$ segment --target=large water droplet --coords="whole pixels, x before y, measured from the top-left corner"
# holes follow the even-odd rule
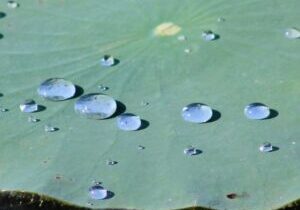
[[[93,185],[93,186],[89,188],[89,194],[92,199],[97,200],[101,200],[105,199],[108,195],[108,191],[101,186],[99,185]]]
[[[15,2],[17,1],[11,1],[11,0],[7,2],[7,7],[11,9],[15,9],[15,8],[19,7],[19,3]]]
[[[202,123],[206,122],[210,120],[213,114],[212,108],[208,106],[200,103],[193,103],[186,106],[182,109],[182,116],[185,121],[196,123]]]
[[[260,120],[269,117],[270,113],[270,111],[269,107],[261,103],[252,103],[248,105],[244,108],[244,113],[248,119]]]
[[[272,143],[267,142],[263,143],[261,146],[260,144],[259,150],[262,152],[271,152],[273,150],[273,146],[270,144]]]
[[[206,41],[212,41],[216,39],[217,39],[217,35],[211,31],[204,31],[202,34],[202,38]]]
[[[184,149],[184,154],[191,156],[200,154],[202,152],[200,150],[195,148],[195,147],[190,146]]]
[[[114,65],[115,64],[115,60],[114,57],[113,57],[109,55],[104,55],[104,56],[101,60],[100,62],[102,66],[106,67],[110,67]]]
[[[23,112],[29,113],[38,111],[38,105],[35,101],[31,99],[28,99],[26,100],[22,103],[20,105],[20,110]]]
[[[297,29],[293,28],[289,28],[285,30],[285,37],[289,39],[296,39],[300,38],[300,31]]]
[[[92,93],[93,94],[88,94],[80,97],[75,103],[75,111],[79,114],[92,119],[104,119],[112,116],[115,112],[117,108],[117,104],[115,100],[111,97],[107,95],[95,93],[96,94]]]
[[[117,125],[119,129],[126,131],[133,131],[139,129],[141,125],[141,121],[140,117],[129,113],[126,113],[119,115],[117,119]]]
[[[42,97],[49,100],[56,101],[65,100],[71,98],[75,95],[76,89],[75,85],[71,82],[61,78],[50,78],[41,83],[38,89],[38,94]]]

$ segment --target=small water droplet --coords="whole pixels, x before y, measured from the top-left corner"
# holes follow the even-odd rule
[[[33,116],[29,116],[28,118],[28,122],[33,123],[40,121],[39,120],[38,118],[37,120],[37,118]]]
[[[202,34],[202,36],[203,40],[208,41],[212,41],[216,39],[217,37],[217,35],[211,31],[204,31]]]
[[[285,34],[284,34],[286,38],[291,39],[296,39],[300,38],[300,31],[298,29],[294,28],[288,28],[285,30]]]
[[[188,54],[191,53],[191,50],[187,48],[185,50],[184,48],[184,52]]]
[[[148,106],[149,104],[149,102],[143,100],[142,102],[141,100],[141,106]]]
[[[91,119],[105,119],[111,117],[115,112],[117,108],[117,104],[115,100],[111,97],[107,95],[95,93],[96,94],[92,93],[93,94],[88,94],[80,97],[75,103],[74,110],[75,108],[76,113]]]
[[[46,99],[54,101],[58,101],[65,100],[71,98],[75,95],[76,89],[75,85],[71,82],[61,78],[50,78],[41,83],[37,91],[40,96]]]
[[[48,124],[44,126],[45,133],[46,132],[53,132],[59,130],[57,128],[52,126],[51,124]]]
[[[221,17],[220,17],[216,20],[219,22],[225,22],[225,18]]]
[[[138,145],[138,150],[144,150],[146,148],[144,146],[140,145]]]
[[[186,36],[182,35],[179,35],[177,38],[178,41],[186,41],[187,40]]]
[[[106,164],[110,166],[115,165],[119,162],[111,160],[106,160]]]
[[[93,185],[93,186],[89,188],[89,194],[92,199],[97,200],[101,200],[105,199],[108,195],[108,191],[101,186],[99,185]]]
[[[260,144],[259,150],[262,152],[271,152],[273,150],[273,146],[270,144],[272,143],[267,142],[263,143],[261,146]]]
[[[200,103],[193,103],[186,106],[182,109],[182,116],[185,121],[196,123],[204,123],[210,120],[213,114],[212,108],[208,106]]]
[[[126,131],[132,131],[137,130],[139,129],[141,125],[141,121],[140,117],[129,113],[125,113],[120,115],[117,117],[117,125],[119,129]]]
[[[15,1],[8,1],[7,3],[7,7],[11,9],[15,9],[15,8],[19,7],[19,3],[18,3]]]
[[[295,140],[294,142],[293,140],[292,144],[296,144]]]
[[[7,112],[9,110],[4,107],[0,105],[0,112]]]
[[[195,148],[195,147],[190,146],[184,149],[184,154],[185,154],[189,156],[197,155],[201,153],[201,151],[200,150]]]
[[[114,57],[113,57],[109,55],[104,55],[104,56],[101,60],[100,62],[102,66],[106,67],[110,67],[114,65],[115,64],[115,60]]]
[[[270,113],[270,111],[269,107],[261,103],[252,103],[248,105],[244,108],[244,113],[248,119],[260,120],[269,117]]]
[[[26,100],[19,105],[21,106],[19,106],[21,111],[23,112],[30,113],[38,111],[38,104],[32,99],[28,99]]]
[[[105,86],[101,84],[99,86],[98,84],[98,88],[101,90],[99,91],[106,91],[110,88],[106,86]]]

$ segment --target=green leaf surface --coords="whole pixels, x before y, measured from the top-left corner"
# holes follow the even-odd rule
[[[0,189],[28,191],[48,195],[81,206],[88,206],[89,199],[88,190],[94,180],[101,181],[102,185],[115,194],[111,199],[93,202],[95,208],[170,209],[198,206],[233,210],[248,209],[257,210],[277,208],[300,197],[299,184],[300,175],[299,82],[299,60],[300,40],[289,40],[284,37],[284,29],[290,27],[300,27],[299,0],[250,0],[246,1],[236,0],[108,0],[21,0],[18,9],[9,9],[4,1],[0,1],[0,11],[7,15],[0,16],[0,32],[3,36],[0,40],[0,91],[3,95],[0,99],[0,104],[10,110],[0,114]],[[74,111],[75,98],[60,102],[45,101],[38,96],[36,89],[42,81],[52,77],[64,78],[83,88],[85,93],[97,92],[99,83],[109,87],[107,93],[126,106],[126,112],[136,113],[149,122],[149,127],[135,132],[125,132],[117,129],[115,118],[104,120],[91,120],[80,117]],[[204,124],[193,124],[182,121],[181,108],[192,102],[203,102],[222,114],[219,118]],[[263,102],[278,112],[278,116],[268,120],[256,121],[247,120],[243,113],[244,106],[252,102]],[[18,106],[26,98],[33,98],[47,109],[33,115],[42,120],[34,124],[26,122],[28,115],[20,112]],[[169,21],[180,27],[181,31],[173,36],[155,36],[153,32],[156,26]],[[111,54],[120,60],[119,64],[110,68],[103,68],[99,62],[103,54]],[[258,146],[266,140],[279,147],[278,151],[265,154],[258,152]],[[205,42],[201,37],[201,32],[210,29],[221,36],[217,41]],[[202,154],[192,157],[184,156],[183,151],[190,144],[202,150]],[[59,131],[51,133],[44,132],[44,125],[49,123],[57,127]],[[112,166],[106,165],[106,159],[116,160],[119,164]],[[230,193],[237,193],[237,199],[229,199],[225,196]],[[187,37],[187,41],[178,41],[177,36],[182,34]],[[145,150],[137,150],[138,145],[146,146]],[[224,22],[217,22],[218,17],[226,18]],[[148,106],[141,106],[142,101],[150,102]],[[184,49],[190,49],[191,53],[184,53]]]

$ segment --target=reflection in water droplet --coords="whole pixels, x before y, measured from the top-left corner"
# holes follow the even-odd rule
[[[186,41],[187,40],[186,36],[182,35],[181,35],[177,37],[177,40],[182,41]]]
[[[113,165],[115,165],[119,162],[111,160],[106,160],[106,164],[112,166]]]
[[[211,31],[204,31],[202,34],[202,38],[206,41],[212,41],[216,39],[217,37],[217,35]]]
[[[46,132],[53,132],[57,130],[58,130],[58,129],[54,127],[50,124],[48,124],[44,126],[45,133]]]
[[[11,9],[15,9],[15,8],[19,7],[19,4],[15,1],[8,1],[7,3],[7,7]]]
[[[133,131],[139,129],[141,125],[141,121],[140,117],[129,113],[125,113],[120,115],[117,117],[117,125],[119,129],[126,131]]]
[[[115,112],[117,108],[117,104],[115,100],[111,97],[107,95],[94,93],[96,94],[88,94],[80,97],[75,103],[75,108],[74,106],[76,113],[77,113],[88,118],[95,119],[103,119],[111,117]]]
[[[200,103],[193,103],[186,106],[182,109],[182,116],[185,121],[196,123],[202,123],[206,122],[210,120],[213,114],[211,107],[208,106]]]
[[[261,103],[252,103],[248,105],[244,108],[244,113],[248,119],[260,120],[269,117],[270,113],[270,111],[269,107]]]
[[[24,112],[28,113],[35,112],[38,110],[38,106],[36,102],[35,101],[31,99],[29,99],[25,100],[23,103],[19,104],[21,105],[19,106],[21,111]]]
[[[263,143],[261,146],[260,144],[259,150],[262,152],[271,152],[273,150],[273,146],[270,144],[272,143],[267,142]]]
[[[184,154],[191,156],[200,154],[200,150],[199,150],[194,147],[190,146],[184,149]]]
[[[300,31],[297,29],[293,28],[289,28],[285,30],[285,37],[289,39],[296,39],[300,38]]]
[[[75,85],[71,82],[60,78],[50,78],[41,83],[38,89],[38,94],[42,97],[49,100],[56,101],[65,100],[71,98],[75,95],[76,89]]]
[[[28,122],[33,123],[40,121],[39,120],[38,118],[37,120],[37,118],[33,116],[29,116],[28,118]]]
[[[104,55],[104,56],[101,60],[100,62],[102,66],[106,67],[110,67],[114,65],[115,64],[115,60],[114,57],[113,57],[109,55]]]
[[[97,185],[93,185],[93,186],[89,188],[89,194],[92,199],[97,200],[101,200],[105,199],[108,195],[108,194],[107,190],[102,187],[103,186]]]

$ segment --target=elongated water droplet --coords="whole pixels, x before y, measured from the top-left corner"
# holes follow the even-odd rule
[[[184,149],[184,154],[185,154],[189,156],[197,155],[201,153],[201,151],[200,150],[195,148],[195,147],[190,146]]]
[[[210,120],[213,114],[212,108],[208,106],[200,103],[193,103],[186,106],[182,109],[182,116],[185,121],[196,123],[204,123]]]
[[[53,132],[59,130],[57,128],[52,126],[51,124],[48,124],[44,126],[45,133],[46,132]]]
[[[244,113],[248,119],[260,120],[269,117],[270,113],[270,111],[269,107],[261,103],[252,103],[248,105],[244,108]]]
[[[15,9],[15,8],[19,7],[19,4],[15,1],[8,1],[7,3],[7,7],[11,9]]]
[[[106,164],[110,166],[115,165],[119,162],[111,160],[106,160]]]
[[[186,36],[182,35],[179,35],[177,38],[178,41],[186,41],[187,40]]]
[[[29,116],[28,118],[28,122],[33,123],[40,121],[39,120],[38,118],[37,120],[37,118],[33,116]]]
[[[273,150],[273,146],[270,144],[272,143],[267,142],[263,143],[261,146],[260,144],[259,150],[262,152],[271,152]]]
[[[108,195],[108,191],[101,186],[99,185],[93,185],[93,186],[89,188],[89,194],[92,199],[97,200],[101,200],[105,199]]]
[[[80,97],[75,103],[74,107],[76,112],[77,113],[88,118],[95,119],[105,119],[111,117],[115,112],[117,108],[117,104],[115,100],[111,97],[107,95],[95,93],[96,94],[92,93],[93,94],[88,94]]]
[[[289,39],[296,39],[300,38],[300,31],[298,29],[294,28],[287,28],[285,31],[285,37]]]
[[[140,117],[129,113],[125,113],[120,115],[117,117],[117,125],[119,129],[126,131],[132,131],[137,130],[139,129],[141,125],[141,121]]]
[[[208,41],[212,41],[216,39],[217,37],[217,35],[211,31],[204,31],[202,34],[202,36],[203,40]]]
[[[104,56],[101,60],[100,62],[102,66],[106,67],[110,67],[114,65],[115,64],[115,60],[114,57],[113,57],[109,55],[104,55]]]
[[[22,103],[20,105],[20,107],[19,105],[21,111],[23,112],[30,113],[38,111],[38,104],[32,99],[28,99],[26,100]]]
[[[76,89],[75,85],[71,82],[61,78],[50,78],[41,83],[38,89],[38,94],[42,97],[46,99],[54,101],[58,101],[65,100],[71,98],[75,95]]]

